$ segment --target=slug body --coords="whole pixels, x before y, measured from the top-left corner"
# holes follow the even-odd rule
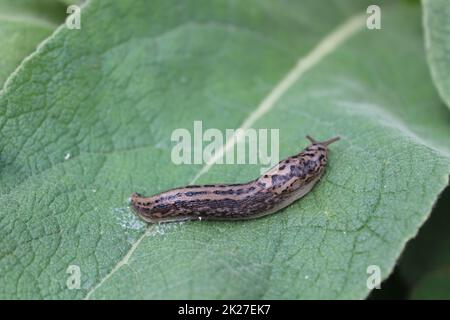
[[[188,186],[169,190],[150,197],[144,197],[136,193],[131,196],[131,204],[134,210],[146,221],[152,223],[188,220],[239,220],[256,218],[276,212],[302,197],[310,191],[324,173],[328,157],[328,145],[339,140],[339,136],[321,143],[308,136],[307,137],[312,143],[301,152],[280,162],[256,180],[240,184],[231,184]]]

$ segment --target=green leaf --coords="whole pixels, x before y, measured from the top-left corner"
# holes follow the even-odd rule
[[[0,52],[0,88],[2,87],[5,80],[18,66],[25,57],[32,53],[38,44],[52,33],[63,20],[66,15],[65,7],[59,2],[55,0],[0,0],[0,37],[1,41]]]
[[[423,20],[424,20],[425,40],[428,60],[430,67],[433,80],[442,98],[450,109],[450,21],[450,2],[447,0],[422,0],[424,9]]]
[[[0,99],[0,298],[364,298],[370,290],[366,286],[368,265],[379,265],[383,278],[388,276],[407,241],[416,234],[448,180],[450,162],[448,114],[429,77],[423,49],[419,6],[402,3],[382,6],[382,30],[369,30],[365,27],[366,7],[374,1],[332,1],[325,7],[317,1],[276,2],[272,1],[91,1],[82,10],[82,30],[61,29],[10,79]],[[307,144],[306,133],[323,140],[339,134],[343,139],[332,146],[327,173],[309,195],[279,213],[260,219],[242,222],[192,222],[145,226],[128,208],[127,199],[132,192],[151,194],[188,183],[237,183],[255,178],[259,173],[259,165],[176,165],[171,162],[171,133],[178,128],[192,129],[194,120],[203,120],[203,128],[280,128],[280,158],[297,153]],[[79,290],[66,287],[71,264],[80,268],[81,285]]]

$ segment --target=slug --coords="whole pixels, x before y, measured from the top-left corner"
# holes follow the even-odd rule
[[[280,162],[257,179],[246,183],[238,184],[203,185],[190,185],[169,190],[150,197],[144,197],[137,193],[131,195],[131,206],[139,216],[149,223],[189,220],[239,220],[256,218],[268,215],[281,209],[307,194],[319,180],[324,173],[328,155],[328,146],[341,138],[337,137],[321,142],[317,141],[309,136],[305,137],[312,143],[298,154],[290,157]]]

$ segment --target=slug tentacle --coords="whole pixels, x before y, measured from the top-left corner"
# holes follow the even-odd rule
[[[137,193],[131,194],[131,204],[134,210],[145,220],[152,223],[161,222],[187,220],[239,220],[256,218],[273,213],[285,207],[307,194],[318,181],[324,172],[328,157],[328,145],[341,139],[337,137],[321,142],[319,142],[309,136],[305,136],[312,144],[299,153],[280,162],[257,179],[246,183],[236,184],[204,185],[192,185],[169,190],[150,197],[144,197]]]

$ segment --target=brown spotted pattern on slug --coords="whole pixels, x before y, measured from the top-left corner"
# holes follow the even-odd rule
[[[136,193],[131,196],[131,204],[134,210],[145,220],[151,223],[186,220],[238,220],[256,218],[273,213],[285,207],[307,194],[318,181],[324,172],[328,156],[328,145],[340,139],[338,137],[325,141],[319,142],[308,136],[307,137],[312,143],[300,153],[290,157],[280,162],[257,179],[244,184],[231,184],[188,186],[174,189],[149,197],[144,197]]]

